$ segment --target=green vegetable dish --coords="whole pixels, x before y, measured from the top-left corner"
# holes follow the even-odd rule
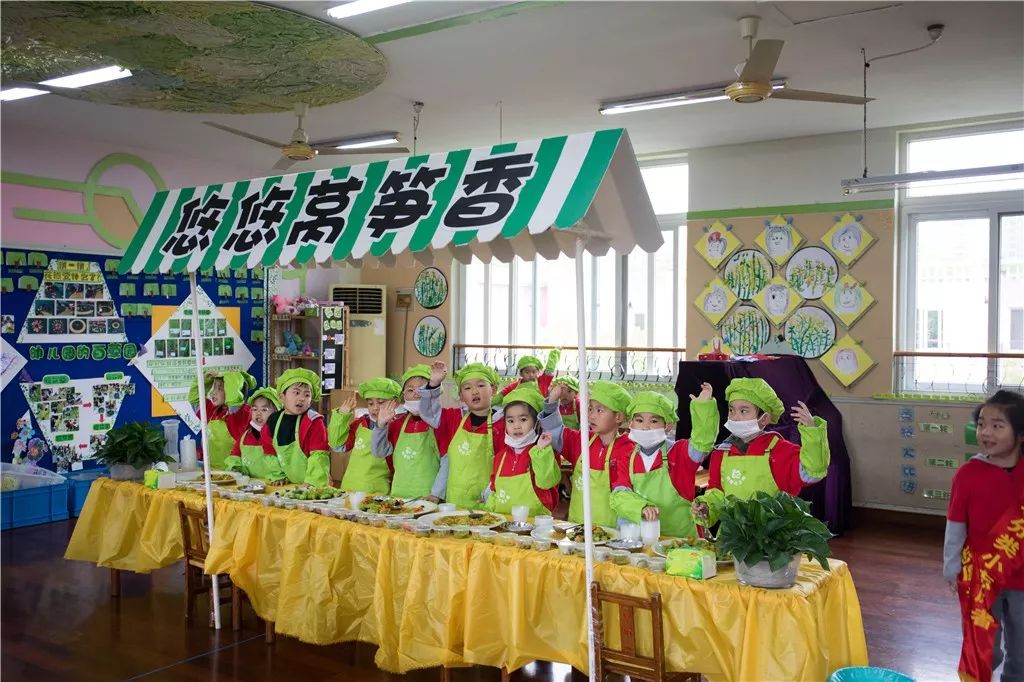
[[[345,494],[344,491],[330,487],[307,487],[305,488],[297,488],[280,492],[279,496],[289,499],[303,501],[325,501],[339,497]]]

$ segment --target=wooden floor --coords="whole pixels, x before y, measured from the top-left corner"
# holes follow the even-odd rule
[[[183,575],[179,564],[145,576],[125,574],[120,600],[110,599],[108,571],[62,558],[74,521],[2,532],[0,536],[0,567],[2,571],[0,613],[0,676],[5,680],[237,680],[248,682],[285,679],[343,681],[401,679],[373,667],[373,649],[366,645],[311,646],[282,636],[271,648],[262,643],[262,629],[249,613],[239,634],[228,629],[218,632],[199,624],[187,629],[183,620]],[[832,542],[835,556],[849,562],[860,597],[872,665],[894,668],[923,681],[954,680],[960,642],[958,605],[941,578],[941,519],[921,525],[903,525],[886,516],[861,519],[857,529]],[[513,675],[513,680],[569,681],[574,675],[566,665],[535,664]],[[456,681],[499,680],[498,671],[491,669],[457,670]],[[408,675],[413,680],[440,680],[437,669]]]

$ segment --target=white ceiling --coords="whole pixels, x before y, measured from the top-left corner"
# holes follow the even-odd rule
[[[862,111],[856,106],[774,101],[750,106],[721,102],[608,117],[596,114],[600,100],[732,80],[734,65],[746,55],[734,20],[750,12],[763,16],[760,36],[787,40],[777,72],[797,88],[859,94],[861,89],[860,47],[866,47],[869,57],[915,47],[927,41],[926,24],[946,23],[946,35],[932,48],[875,64],[869,72],[869,123],[877,127],[1014,112],[1024,110],[1024,2],[906,2],[889,9],[806,23],[800,21],[895,4],[840,2],[793,3],[620,1],[560,3],[379,44],[390,63],[390,76],[376,91],[356,100],[310,111],[306,126],[313,139],[332,139],[383,130],[400,130],[411,148],[411,100],[426,102],[420,126],[419,152],[494,144],[499,136],[497,101],[504,101],[504,141],[625,125],[640,154],[859,129]],[[2,126],[5,135],[21,127],[72,130],[91,138],[267,170],[276,159],[274,150],[200,125],[209,116],[105,106],[47,96],[4,104]],[[415,2],[337,23],[364,36],[506,4],[497,2]],[[219,121],[275,139],[286,139],[295,123],[286,113],[214,117]],[[331,2],[281,2],[274,3],[323,18]],[[300,166],[304,169],[371,160],[367,156],[326,158]]]

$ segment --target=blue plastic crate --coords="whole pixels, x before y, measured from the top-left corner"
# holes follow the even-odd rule
[[[109,475],[108,469],[104,468],[68,475],[68,513],[70,517],[76,518],[80,515],[90,488],[93,482],[99,477]]]
[[[66,481],[59,484],[7,491],[0,494],[2,499],[3,529],[17,528],[68,519],[68,485]]]
[[[4,493],[0,495],[0,530],[6,530],[12,528],[13,505],[13,496]]]

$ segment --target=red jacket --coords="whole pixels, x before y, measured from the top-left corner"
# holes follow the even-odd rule
[[[542,373],[537,380],[537,387],[541,394],[546,397],[548,394],[551,384],[555,377],[551,374],[547,373]],[[522,380],[516,380],[501,390],[501,395],[505,396],[523,383]]]
[[[530,453],[536,444],[530,445],[518,455],[508,446],[503,443],[500,449],[496,450],[490,482],[490,488],[493,493],[495,489],[495,481],[498,474],[504,477],[520,475],[529,472],[534,491],[540,501],[549,511],[554,512],[558,502],[558,486],[550,488],[541,488],[537,486],[531,464],[531,458]]]
[[[300,417],[298,440],[302,452],[308,457],[313,451],[330,451],[325,423],[323,416],[315,413],[315,417],[311,418],[308,412]],[[274,438],[274,427],[283,412],[274,413],[263,427],[260,441],[266,454],[276,454]]]
[[[669,477],[680,496],[687,500],[693,501],[695,494],[695,475],[700,465],[690,458],[688,450],[688,441],[684,439],[675,442],[665,455],[658,458],[654,463],[650,471],[661,468],[667,458]],[[614,468],[611,481],[612,490],[623,487],[633,490],[630,473],[645,473],[643,459],[638,451],[634,459],[632,471],[629,467],[629,461],[633,450],[616,449],[615,455],[618,459]]]
[[[580,431],[566,428],[563,432],[563,448],[558,454],[574,468],[582,452]],[[635,445],[626,435],[619,435],[612,444],[612,451],[609,457],[609,470],[610,480],[616,480],[616,471],[617,461],[621,459],[623,453],[628,457]],[[605,469],[604,459],[607,448],[602,442],[600,438],[595,438],[590,447],[590,468],[596,471]]]
[[[235,443],[231,455],[232,456],[241,457],[241,452],[240,448],[242,445],[249,446],[255,446],[262,445],[262,431],[257,433],[250,427],[245,430],[241,438],[235,440]]]
[[[778,439],[769,454],[769,464],[778,489],[796,496],[806,484],[800,477],[800,446],[784,439],[776,432],[765,432],[747,444],[747,452],[742,454],[735,445],[731,445],[730,456],[742,456],[753,457],[762,456],[773,439]],[[709,468],[709,489],[721,489],[721,471],[723,456],[727,453],[717,447],[712,451]]]
[[[235,442],[234,450],[238,448],[238,440],[245,434],[251,420],[251,408],[246,403],[233,412],[225,404],[216,408],[208,398],[206,402],[207,422],[224,421],[229,433]],[[201,456],[202,450],[201,439],[197,447]],[[195,415],[201,418],[198,408]],[[232,454],[235,454],[233,449]]]

